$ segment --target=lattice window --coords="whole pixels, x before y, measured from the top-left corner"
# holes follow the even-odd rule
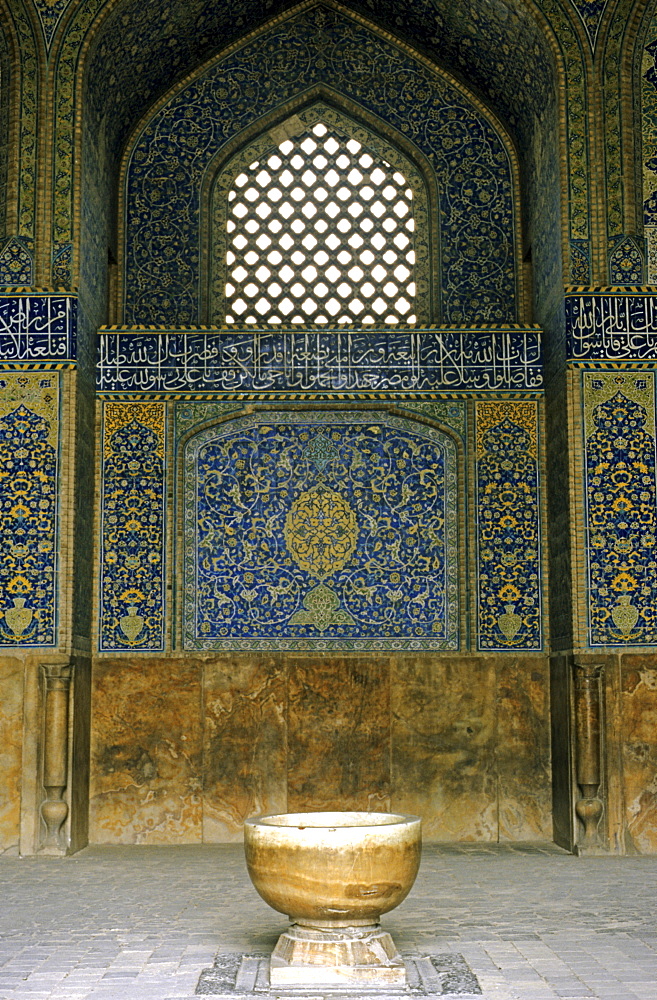
[[[334,128],[319,122],[302,135],[286,141],[238,174],[228,195],[226,315],[227,323],[268,324],[386,323],[415,322],[415,266],[413,193],[406,178],[397,168]]]

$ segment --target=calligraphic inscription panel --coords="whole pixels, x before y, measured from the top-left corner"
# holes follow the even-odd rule
[[[478,592],[478,649],[483,650],[538,650],[542,649],[541,626],[541,548],[538,443],[538,415],[536,402],[481,402],[476,404],[476,449]]]
[[[146,330],[120,331],[109,328],[100,331],[99,391],[107,394],[154,393],[176,394],[244,391],[270,393],[301,391],[340,392],[463,390],[477,392],[500,391],[541,391],[542,383],[540,331],[536,328],[511,327],[485,330],[435,328],[366,331],[342,330],[284,330],[159,332]]]
[[[643,645],[657,642],[657,559],[655,554],[657,490],[655,471],[655,377],[653,371],[633,371],[624,373],[588,372],[583,374],[589,625],[589,641],[592,646],[631,644]]]
[[[641,294],[568,293],[565,298],[567,350],[568,361],[594,361],[635,362],[657,360],[657,296]]]
[[[0,372],[0,594],[0,646],[52,646],[56,644],[57,533],[60,408],[59,373]]]
[[[13,294],[0,296],[0,359],[3,364],[24,363],[55,363],[62,364],[73,361],[76,356],[77,300],[75,296],[58,294],[44,295]]]
[[[99,647],[101,651],[116,650],[162,650],[164,645],[165,500],[164,487],[165,423],[165,403],[123,403],[104,403],[102,442],[100,627]]]
[[[450,437],[425,425],[380,412],[284,412],[260,413],[207,429],[191,439],[184,452],[184,527],[183,646],[188,649],[247,648],[311,649],[316,648],[458,648],[456,449]]]

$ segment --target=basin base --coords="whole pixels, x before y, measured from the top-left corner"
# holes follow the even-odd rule
[[[365,984],[385,986],[406,984],[406,970],[403,960],[390,935],[376,924],[328,928],[309,927],[294,923],[278,940],[270,961],[270,981],[272,985],[349,984]]]

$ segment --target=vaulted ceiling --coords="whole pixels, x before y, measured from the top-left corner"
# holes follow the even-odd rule
[[[360,15],[427,56],[461,80],[497,114],[522,148],[527,148],[537,121],[545,114],[556,85],[555,63],[546,34],[527,3],[495,0],[408,0],[402,5],[391,0],[347,1],[342,8]],[[173,84],[236,40],[296,5],[276,0],[237,0],[230,4],[207,0],[174,0],[168,3],[145,3],[141,0],[123,0],[115,5],[98,27],[86,62],[90,111],[97,122],[103,121],[108,150],[118,155],[129,132],[149,105]]]

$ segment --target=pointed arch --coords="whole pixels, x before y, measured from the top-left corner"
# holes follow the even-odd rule
[[[203,279],[201,312],[204,323],[221,324],[223,291],[220,285],[224,282],[226,243],[224,201],[229,196],[228,187],[243,165],[277,146],[286,134],[293,135],[302,127],[307,128],[322,116],[345,134],[375,152],[404,175],[411,186],[415,229],[425,235],[420,239],[414,238],[414,281],[417,286],[418,323],[440,322],[439,282],[440,274],[440,247],[438,226],[439,196],[435,173],[425,155],[401,132],[347,98],[334,92],[330,86],[319,84],[286,105],[283,117],[279,109],[258,121],[228,143],[210,162],[201,190],[201,247],[210,269]]]
[[[121,218],[125,227],[124,322],[193,325],[198,322],[200,189],[211,159],[233,139],[268,115],[288,116],[290,107],[314,88],[339,79],[339,102],[343,96],[372,120],[385,122],[389,133],[401,132],[431,165],[440,189],[440,222],[443,269],[451,268],[450,289],[443,291],[445,323],[515,321],[519,315],[517,252],[519,245],[519,173],[514,145],[491,113],[450,76],[404,47],[392,43],[371,25],[343,14],[330,5],[311,3],[278,20],[214,60],[165,96],[136,130],[124,156]],[[166,193],[167,213],[159,207]]]

